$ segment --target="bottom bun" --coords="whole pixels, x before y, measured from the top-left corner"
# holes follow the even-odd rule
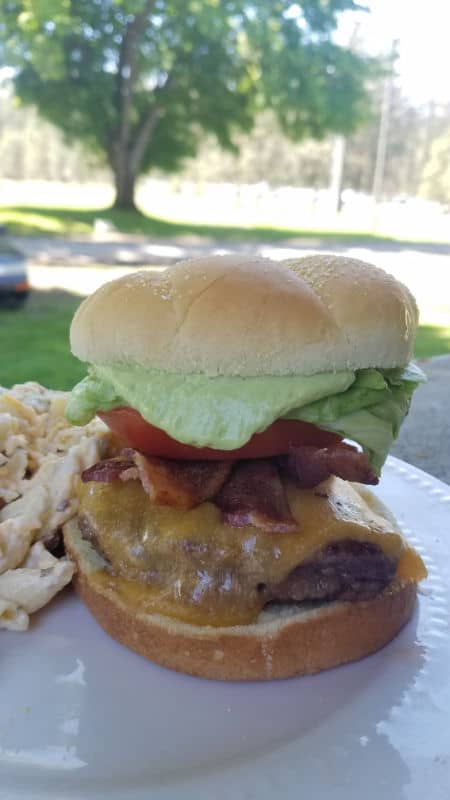
[[[393,581],[380,595],[369,601],[324,603],[312,608],[311,604],[287,604],[270,606],[260,614],[256,623],[244,626],[220,627],[190,625],[158,614],[138,613],[123,601],[113,589],[113,577],[107,584],[98,577],[105,563],[89,543],[83,540],[76,523],[72,521],[64,527],[65,547],[78,568],[74,580],[76,590],[97,621],[112,638],[143,656],[165,667],[203,678],[234,681],[278,679],[313,674],[363,657],[378,650],[391,641],[412,616],[416,597],[416,582]]]

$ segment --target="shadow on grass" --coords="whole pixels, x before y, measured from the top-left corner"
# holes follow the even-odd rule
[[[244,227],[171,222],[160,218],[148,216],[136,211],[117,210],[112,208],[85,209],[50,207],[15,206],[0,209],[0,217],[11,232],[20,235],[53,235],[60,236],[92,233],[95,220],[101,219],[112,224],[117,231],[123,234],[170,238],[188,236],[195,236],[205,239],[241,242],[276,242],[299,239],[308,241],[309,246],[320,248],[332,243],[336,250],[349,244],[374,245],[381,249],[386,245],[390,250],[410,247],[427,252],[437,252],[450,253],[450,244],[402,241],[392,238],[369,233],[292,229],[262,226]]]
[[[25,307],[17,311],[0,310],[0,385],[8,386],[17,383],[33,380],[55,389],[71,389],[73,385],[85,375],[86,367],[71,355],[69,344],[69,330],[72,317],[80,301],[79,297],[68,292],[58,290],[40,291],[34,290]],[[417,358],[425,358],[450,352],[450,328],[427,325],[421,325],[418,332],[415,354]]]

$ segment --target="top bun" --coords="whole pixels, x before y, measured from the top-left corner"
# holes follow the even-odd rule
[[[279,264],[264,258],[229,255],[204,257],[180,262],[160,272],[138,271],[104,285],[82,303],[76,313],[71,326],[71,351],[81,360],[97,364],[130,364],[171,372],[190,374],[251,376],[264,375],[309,375],[322,372],[369,367],[387,368],[405,365],[410,359],[418,316],[416,304],[408,289],[381,270],[357,260],[336,256],[312,256]]]

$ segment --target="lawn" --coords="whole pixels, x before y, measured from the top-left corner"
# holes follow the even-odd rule
[[[243,241],[274,242],[289,239],[319,239],[324,241],[367,245],[371,243],[399,243],[400,240],[367,232],[298,229],[261,226],[248,226],[214,225],[178,222],[166,220],[134,211],[122,211],[111,208],[72,208],[20,205],[22,206],[0,207],[0,224],[6,224],[11,233],[19,235],[42,235],[49,236],[88,235],[92,233],[95,220],[110,222],[118,232],[131,235],[143,235],[151,237],[167,237],[196,236],[223,241]]]
[[[80,299],[66,292],[60,291],[43,292],[34,291],[25,308],[19,311],[10,311],[0,310],[0,385],[9,386],[15,383],[30,380],[36,380],[51,388],[70,389],[85,373],[85,367],[70,354],[68,339],[68,333],[71,319]],[[428,324],[420,327],[416,343],[416,358],[424,358],[439,354],[450,353],[450,328]]]
[[[85,374],[85,367],[71,355],[68,340],[69,323],[81,298],[61,291],[33,292],[25,308],[17,311],[0,310],[0,385],[8,386],[17,383],[34,380],[52,388],[69,389]]]

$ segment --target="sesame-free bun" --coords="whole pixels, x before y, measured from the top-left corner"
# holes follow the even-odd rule
[[[413,297],[405,287],[381,270],[354,259],[336,256],[313,256],[281,264],[259,257],[230,255],[203,257],[177,263],[163,271],[138,271],[104,285],[82,303],[75,315],[71,329],[71,350],[80,360],[97,364],[130,364],[174,373],[247,376],[268,375],[309,375],[322,372],[371,367],[387,368],[406,365],[411,355],[418,314]]]
[[[104,563],[91,545],[82,539],[77,524],[74,520],[64,526],[64,538],[66,549],[76,565],[75,588],[83,601],[97,621],[112,638],[150,660],[169,668],[199,677],[231,681],[275,679],[316,673],[344,663],[356,660],[378,650],[392,640],[413,614],[416,595],[416,583],[396,580],[374,599],[356,602],[331,602],[309,610],[299,604],[273,606],[262,612],[255,624],[225,628],[191,625],[161,615],[138,612],[124,601],[114,589],[114,576],[106,581],[99,579]]]

